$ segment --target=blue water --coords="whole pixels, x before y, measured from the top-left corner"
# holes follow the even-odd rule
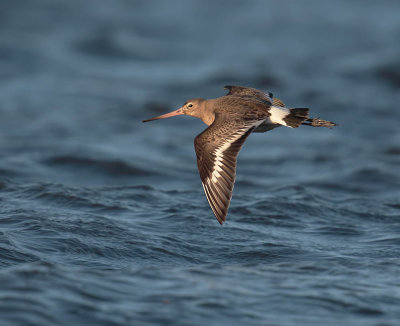
[[[15,0],[0,2],[0,325],[400,325],[400,92],[400,5],[398,1],[329,2],[223,1],[29,1]],[[205,198],[197,170],[192,139],[206,127],[200,120],[184,116],[142,125],[141,120],[176,109],[191,97],[213,98],[223,95],[225,84],[245,85],[272,92],[289,106],[310,107],[312,115],[340,124],[333,129],[303,127],[298,129],[279,128],[267,133],[250,135],[239,157],[237,179],[227,223],[220,227]]]

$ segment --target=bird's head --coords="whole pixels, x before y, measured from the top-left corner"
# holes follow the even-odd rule
[[[161,119],[167,118],[179,115],[187,115],[197,117],[201,117],[201,113],[202,105],[204,104],[205,100],[201,98],[194,98],[196,99],[191,99],[185,102],[185,104],[180,108],[179,109],[166,114],[145,120],[142,121],[145,122]]]

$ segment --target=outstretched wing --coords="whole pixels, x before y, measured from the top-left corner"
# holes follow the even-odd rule
[[[254,119],[242,120],[229,120],[223,115],[216,114],[214,122],[204,131],[195,138],[195,148],[197,159],[197,163],[203,187],[208,201],[220,225],[225,221],[233,190],[236,173],[236,163],[238,154],[244,142],[255,127],[260,124],[263,120]]]

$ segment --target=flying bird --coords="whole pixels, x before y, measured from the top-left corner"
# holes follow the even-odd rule
[[[252,88],[237,86],[224,86],[229,92],[224,96],[214,99],[195,98],[186,101],[182,107],[172,112],[143,121],[146,122],[181,115],[188,115],[201,119],[208,127],[194,139],[194,143],[198,169],[206,197],[213,212],[220,224],[225,221],[230,203],[235,180],[237,156],[244,142],[252,132],[266,132],[280,126],[296,128],[302,125],[317,127],[326,127],[331,128],[337,124],[317,118],[309,118],[309,108],[286,108],[284,103],[279,98],[273,98],[273,93],[265,92]]]

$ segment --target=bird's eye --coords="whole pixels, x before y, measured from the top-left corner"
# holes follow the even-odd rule
[[[194,105],[190,104],[189,103],[188,107],[192,107]]]

